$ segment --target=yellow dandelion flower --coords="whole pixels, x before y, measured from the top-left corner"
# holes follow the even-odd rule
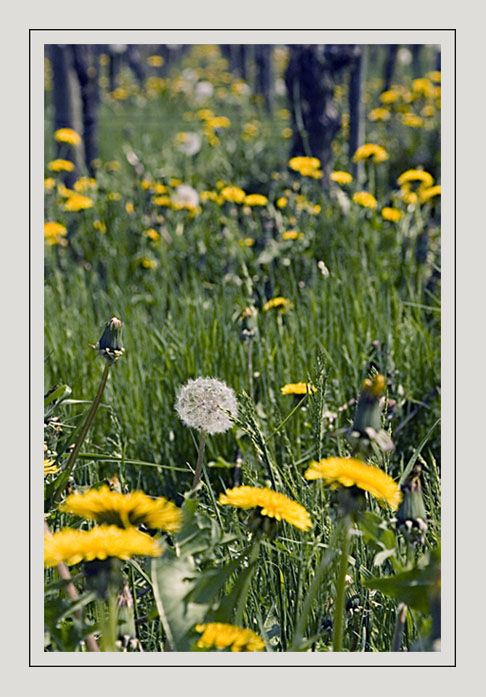
[[[292,383],[284,385],[281,389],[281,393],[284,395],[303,395],[318,391],[316,387],[309,383],[300,382],[298,383]]]
[[[309,210],[310,213],[316,215],[320,213],[321,211],[321,206],[318,204],[310,207]]]
[[[107,230],[107,226],[104,222],[97,219],[93,223],[93,227],[100,232],[104,234]]]
[[[244,203],[249,206],[264,206],[269,202],[266,196],[258,194],[251,194],[245,196]]]
[[[284,196],[282,197],[281,197],[277,200],[276,204],[278,208],[284,208],[287,206],[288,202],[288,198]]]
[[[44,459],[44,476],[46,476],[50,474],[54,474],[60,471],[58,467],[54,464],[56,460],[52,459]]]
[[[292,137],[293,133],[292,129],[289,127],[287,127],[282,130],[282,135],[285,139],[289,139]]]
[[[62,128],[55,131],[54,136],[55,140],[59,142],[66,143],[71,144],[69,145],[77,146],[81,144],[81,138],[79,134],[75,130],[68,128]]]
[[[206,121],[214,117],[214,114],[212,110],[208,109],[202,109],[197,112],[197,116],[202,120]]]
[[[161,196],[156,196],[152,198],[152,203],[159,206],[164,207],[170,207],[172,203],[171,199],[168,195],[165,195]]]
[[[158,240],[160,236],[158,232],[153,228],[151,228],[144,231],[143,235],[154,242]]]
[[[146,191],[150,189],[152,186],[152,182],[148,179],[143,179],[140,185],[142,189]]]
[[[289,230],[284,232],[282,236],[284,240],[290,240],[303,239],[304,235],[300,232],[296,230]]]
[[[285,109],[280,109],[278,112],[278,117],[284,120],[290,118],[290,112],[288,109],[284,108]]]
[[[291,301],[283,297],[280,296],[273,298],[266,302],[263,307],[263,311],[267,311],[271,309],[276,309],[281,312],[285,312],[290,309],[292,305]]]
[[[408,204],[416,204],[418,200],[418,196],[416,192],[411,191],[410,184],[405,184],[400,190],[400,196],[403,201]]]
[[[431,71],[426,74],[427,78],[433,82],[440,83],[441,81],[441,72],[439,71]]]
[[[221,116],[217,117],[211,117],[205,120],[210,129],[227,128],[231,125],[230,119],[225,116]]]
[[[154,192],[158,195],[164,194],[168,192],[168,190],[167,186],[161,183],[155,183],[153,184],[153,188]]]
[[[44,238],[47,240],[54,238],[63,237],[67,235],[67,229],[62,223],[51,221],[44,223]]]
[[[425,78],[418,78],[413,81],[412,86],[413,91],[416,95],[423,96],[427,97],[432,96],[434,87],[432,83],[429,79]]]
[[[408,112],[402,115],[402,123],[407,126],[415,128],[422,127],[424,126],[424,121],[421,117],[416,114],[412,112]]]
[[[127,214],[133,214],[134,212],[134,204],[131,202],[127,202],[125,205],[125,209]]]
[[[221,196],[224,200],[237,203],[244,203],[246,195],[245,191],[238,187],[231,186],[227,186],[222,189],[220,193]]]
[[[296,172],[301,172],[302,169],[307,170],[319,169],[321,165],[320,160],[316,157],[305,157],[292,157],[289,161],[289,167]]]
[[[254,239],[249,237],[250,238],[244,238],[240,243],[242,246],[251,247],[254,245],[255,241]]]
[[[403,212],[398,209],[390,207],[384,207],[381,212],[383,219],[393,222],[399,222],[403,216]]]
[[[216,191],[202,191],[200,194],[200,198],[201,202],[205,202],[209,200],[221,205],[223,204],[225,199]]]
[[[74,190],[79,193],[82,193],[89,190],[93,190],[97,189],[97,182],[95,178],[92,178],[83,176],[78,179],[74,184]]]
[[[367,143],[359,147],[355,152],[353,157],[353,161],[356,162],[365,160],[372,157],[374,163],[379,163],[384,161],[388,159],[388,154],[386,150],[382,147],[376,144],[371,143]]]
[[[371,121],[384,121],[390,119],[390,112],[387,108],[379,107],[370,111],[368,116]]]
[[[417,181],[424,185],[424,187],[430,187],[434,184],[434,180],[431,174],[423,170],[417,169],[412,169],[406,171],[401,174],[397,180],[397,183],[401,186],[408,183]]]
[[[91,489],[83,494],[76,493],[69,496],[61,507],[62,511],[74,514],[98,522],[127,528],[133,526],[144,524],[151,528],[161,529],[168,532],[175,532],[181,528],[182,512],[176,505],[162,497],[154,499],[139,491],[123,494],[111,490],[105,485],[98,489]]]
[[[351,183],[354,180],[351,174],[345,171],[333,171],[330,175],[330,180],[343,185]]]
[[[207,649],[215,648],[217,650],[223,650],[230,647],[232,652],[240,652],[261,651],[266,647],[261,637],[251,630],[232,625],[220,623],[197,624],[195,630],[202,634],[197,644],[198,648]]]
[[[138,261],[142,267],[147,269],[151,269],[153,270],[157,268],[159,264],[157,260],[149,257],[143,256]]]
[[[391,90],[384,91],[380,96],[380,100],[385,104],[389,104],[394,102],[398,100],[399,96],[400,96],[398,91],[394,89],[389,89]]]
[[[304,475],[306,479],[311,480],[322,479],[326,485],[336,488],[340,486],[349,487],[355,486],[370,493],[381,502],[386,501],[393,510],[397,510],[402,497],[399,485],[388,475],[382,470],[353,458],[335,458],[331,457],[317,462],[313,461]]]
[[[55,186],[55,179],[51,177],[44,179],[44,189],[47,191],[51,191]]]
[[[437,185],[428,188],[420,189],[418,194],[420,202],[424,203],[428,201],[436,196],[441,196],[441,185]]]
[[[61,159],[56,159],[49,162],[47,166],[49,170],[56,172],[60,172],[64,171],[69,172],[74,170],[74,164],[72,161]]]
[[[367,192],[361,191],[353,194],[352,200],[362,206],[367,208],[374,209],[377,207],[377,202],[375,197]]]
[[[107,199],[110,201],[117,201],[121,200],[121,194],[118,192],[109,192],[107,195]]]
[[[147,58],[147,64],[151,67],[160,67],[163,65],[164,61],[163,57],[159,55],[152,55]]]
[[[82,561],[103,560],[109,557],[115,557],[126,560],[134,555],[151,556],[160,556],[163,550],[155,539],[133,527],[126,529],[122,529],[115,525],[101,525],[88,531],[66,528],[51,535],[44,535],[44,565],[49,568],[64,562],[69,565],[73,565]]]
[[[111,171],[115,172],[120,170],[121,168],[121,164],[118,160],[114,160],[112,161],[108,161],[105,166],[107,170],[107,171]]]
[[[93,206],[93,201],[91,198],[84,196],[80,194],[74,194],[69,197],[64,205],[64,209],[67,211],[78,211],[88,209]]]
[[[305,531],[309,530],[312,526],[309,514],[303,506],[282,494],[266,488],[262,488],[247,486],[241,486],[226,490],[225,494],[220,494],[219,501],[220,505],[230,505],[247,510],[251,508],[260,508],[259,514],[279,521],[284,520],[300,530]]]
[[[436,111],[433,105],[429,104],[424,106],[421,110],[421,112],[422,116],[427,117],[432,117],[435,115],[435,111]]]
[[[129,95],[129,91],[126,88],[122,87],[117,87],[110,93],[112,98],[119,101],[122,101],[127,99]]]

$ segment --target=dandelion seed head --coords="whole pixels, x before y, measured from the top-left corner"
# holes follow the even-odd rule
[[[237,400],[234,391],[223,381],[209,377],[201,377],[190,381],[180,389],[176,399],[175,408],[181,420],[188,426],[212,434],[225,432],[233,425],[230,416],[236,417],[238,412]]]

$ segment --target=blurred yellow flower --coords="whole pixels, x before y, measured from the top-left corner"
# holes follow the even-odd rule
[[[73,565],[83,561],[102,560],[112,556],[125,560],[130,558],[134,555],[153,556],[160,556],[163,550],[155,539],[133,527],[126,529],[122,529],[114,525],[102,525],[87,531],[65,528],[51,535],[44,535],[44,565],[49,568],[64,562],[69,565]]]
[[[353,161],[356,162],[372,158],[375,163],[379,163],[384,161],[388,159],[388,154],[386,150],[382,147],[376,144],[371,143],[367,143],[359,147],[355,152],[353,157]]]
[[[80,194],[74,194],[69,197],[64,205],[64,209],[67,211],[78,211],[88,209],[93,206],[93,201],[91,198],[84,196]]]
[[[220,505],[231,505],[243,509],[260,508],[260,515],[275,519],[277,521],[285,520],[286,521],[301,531],[307,531],[313,526],[309,515],[306,509],[295,501],[282,494],[266,488],[260,488],[248,486],[241,486],[226,490],[225,494],[220,494],[219,501]]]
[[[375,197],[367,192],[361,191],[353,194],[352,200],[362,206],[367,208],[374,209],[377,207],[377,202]]]
[[[195,630],[202,634],[197,644],[198,648],[203,649],[210,649],[223,650],[229,648],[233,652],[248,652],[261,651],[266,647],[261,637],[251,630],[228,624],[218,623],[197,624]]]
[[[266,302],[263,307],[263,311],[267,311],[271,309],[276,309],[281,312],[285,312],[290,309],[292,305],[291,301],[283,297],[280,296],[273,298]]]
[[[127,214],[133,214],[134,212],[134,204],[131,202],[127,202],[125,205],[125,210]]]
[[[434,116],[436,111],[434,106],[430,104],[424,106],[421,110],[421,112],[422,116],[426,117],[430,117]]]
[[[423,170],[417,169],[412,169],[406,171],[401,174],[397,180],[397,183],[401,186],[407,183],[417,181],[422,183],[425,187],[429,187],[433,185],[434,180],[431,174]]]
[[[390,119],[390,112],[388,109],[379,107],[372,110],[369,114],[369,119],[372,121],[384,121]]]
[[[433,82],[440,83],[441,81],[441,72],[439,71],[431,71],[426,74],[426,77]]]
[[[108,172],[109,171],[114,171],[112,172],[119,171],[121,168],[121,164],[118,160],[114,160],[112,161],[106,162],[105,166]]]
[[[408,204],[412,204],[412,205],[416,204],[418,200],[418,196],[416,192],[412,191],[411,190],[410,184],[407,183],[402,186],[400,190],[400,196],[403,201]]]
[[[249,237],[250,238],[243,238],[245,239],[241,240],[241,244],[242,246],[251,247],[254,245],[255,241],[254,239]]]
[[[138,263],[144,268],[153,270],[157,268],[159,264],[157,260],[149,257],[147,256],[143,256],[138,259]]]
[[[167,192],[168,190],[167,186],[161,183],[156,183],[152,184],[153,188],[153,189],[156,194],[163,194]],[[180,183],[178,179],[176,181]],[[178,185],[180,184],[176,184],[176,186]]]
[[[170,207],[172,203],[171,199],[168,195],[164,195],[162,196],[156,196],[152,197],[152,203],[159,206]]]
[[[388,221],[394,222],[398,222],[403,216],[403,212],[398,209],[390,207],[384,207],[381,212],[383,218]]]
[[[57,160],[50,161],[47,166],[49,170],[56,172],[64,171],[69,172],[74,170],[74,162],[62,159],[55,159]]]
[[[350,173],[343,171],[333,171],[330,175],[330,180],[343,185],[351,183],[353,181],[353,177]]]
[[[441,185],[437,185],[427,188],[419,189],[419,199],[421,203],[425,203],[436,196],[441,196]]]
[[[104,234],[107,230],[106,224],[98,219],[93,222],[93,227],[100,232]]]
[[[158,240],[160,236],[158,232],[154,228],[150,228],[146,230],[143,232],[144,236],[153,241],[157,241]]]
[[[224,116],[217,117],[211,117],[205,120],[208,126],[213,129],[224,128],[228,128],[231,123],[228,117]]]
[[[282,119],[289,119],[290,117],[290,112],[288,109],[284,108],[285,109],[280,109],[278,112],[278,117]]]
[[[287,139],[289,139],[292,137],[293,133],[292,129],[289,127],[287,127],[282,130],[282,136]]]
[[[83,176],[78,179],[74,184],[74,190],[80,193],[89,190],[93,190],[97,189],[97,182],[95,178],[92,178]]]
[[[284,240],[292,240],[301,239],[305,236],[300,232],[296,230],[289,230],[284,232],[282,236]]]
[[[200,194],[200,199],[202,202],[209,201],[207,200],[213,201],[219,205],[223,204],[225,199],[221,195],[221,194],[216,191],[202,191]]]
[[[67,235],[67,229],[63,224],[52,221],[48,222],[44,223],[44,238],[49,245],[61,244],[65,246],[66,241],[62,239]]]
[[[389,89],[391,90],[384,91],[380,96],[380,100],[385,104],[389,104],[395,102],[399,97],[400,96],[398,91],[394,89]]]
[[[280,197],[277,201],[276,204],[278,208],[284,208],[287,206],[288,202],[288,201],[287,197],[283,196],[284,197]]]
[[[55,186],[55,179],[51,177],[44,179],[44,189],[47,191],[51,191]]]
[[[422,127],[424,126],[424,121],[421,117],[416,114],[412,112],[408,112],[402,115],[402,121],[404,125],[415,128]]]
[[[221,196],[224,200],[237,203],[242,203],[245,201],[246,195],[245,191],[240,188],[231,186],[227,186],[222,189],[220,193]]]
[[[147,62],[149,66],[154,67],[160,67],[163,65],[164,61],[163,57],[159,55],[152,55],[147,58]]]
[[[412,85],[412,89],[415,94],[420,96],[429,97],[433,95],[433,90],[434,86],[430,80],[426,78],[418,78],[413,81]]]
[[[74,130],[70,128],[62,128],[55,131],[54,136],[55,140],[59,142],[67,143],[74,146],[77,146],[81,144],[81,138],[79,134]]]
[[[292,383],[284,385],[281,389],[281,393],[284,395],[303,395],[318,391],[317,388],[309,383],[301,382],[299,383]]]
[[[399,485],[388,475],[384,471],[353,458],[344,458],[330,457],[319,462],[313,461],[304,475],[306,479],[311,480],[321,479],[332,488],[355,486],[370,493],[381,502],[387,502],[393,510],[397,510],[402,497]]]
[[[264,206],[269,202],[266,196],[258,194],[251,194],[245,196],[244,203],[249,206]]]
[[[121,194],[118,192],[109,192],[107,195],[107,200],[112,201],[116,201],[121,200]]]

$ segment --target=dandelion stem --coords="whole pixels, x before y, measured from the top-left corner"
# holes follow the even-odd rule
[[[408,609],[406,604],[401,602],[398,606],[397,610],[397,614],[393,638],[391,652],[399,652],[400,650],[405,624]]]
[[[79,598],[79,594],[73,582],[69,571],[65,563],[62,562],[57,565],[56,569],[59,576],[66,583],[65,588],[66,593],[71,601],[76,602]],[[90,633],[85,639],[86,646],[89,652],[99,652],[100,649],[94,636]],[[82,608],[76,610],[74,614],[79,621],[82,621]],[[44,522],[44,530],[47,535],[51,535],[51,533],[47,522]]]
[[[340,562],[337,581],[335,609],[333,625],[333,652],[342,652],[343,633],[344,624],[346,573],[348,566],[348,557],[351,535],[351,526],[349,516],[346,516],[343,521],[342,528],[343,532],[343,536]]]
[[[203,458],[205,447],[207,433],[202,429],[199,442],[198,455],[195,473],[192,485],[192,489],[195,489],[199,482],[201,478],[202,469],[203,463]]]
[[[110,363],[107,362],[94,400],[91,406],[83,426],[78,436],[77,440],[68,460],[67,464],[60,478],[60,482],[53,498],[53,505],[57,505],[66,486],[73,469],[80,450],[82,446],[100,403],[110,370]]]

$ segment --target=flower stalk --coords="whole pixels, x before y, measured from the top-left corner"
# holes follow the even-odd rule
[[[343,520],[342,527],[343,535],[341,551],[341,556],[336,587],[336,595],[335,610],[333,624],[333,652],[342,652],[344,626],[345,596],[346,580],[346,575],[348,564],[348,558],[351,536],[351,520],[348,514]]]
[[[199,441],[198,454],[195,473],[192,485],[192,489],[194,490],[200,482],[201,478],[203,463],[203,459],[206,441],[207,433],[202,429]]]

